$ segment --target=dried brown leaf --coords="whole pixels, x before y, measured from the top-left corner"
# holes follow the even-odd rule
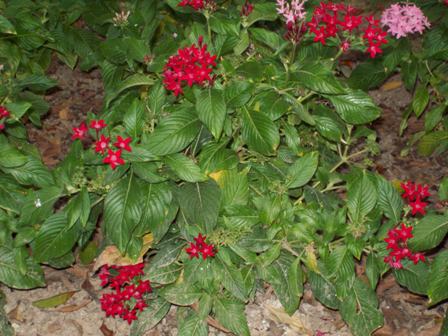
[[[104,336],[114,336],[114,332],[107,327],[104,323],[105,322],[103,322],[100,328],[100,330]]]

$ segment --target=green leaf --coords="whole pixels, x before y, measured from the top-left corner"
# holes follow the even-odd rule
[[[250,28],[249,32],[252,37],[257,41],[261,43],[265,44],[275,51],[280,48],[280,47],[283,42],[280,36],[276,33],[263,28]]]
[[[216,180],[216,181],[222,190],[222,203],[224,207],[229,206],[241,205],[244,206],[248,203],[249,197],[249,186],[246,171],[241,172],[237,172],[234,170],[229,171],[223,171]]]
[[[176,153],[182,150],[193,141],[199,132],[200,122],[196,115],[189,110],[182,110],[162,120],[155,130],[145,141],[144,146],[156,155],[164,155]]]
[[[419,117],[423,112],[428,104],[429,100],[429,93],[427,88],[423,85],[419,85],[416,89],[414,93],[412,104],[413,110],[417,117]]]
[[[28,88],[33,91],[45,91],[57,85],[57,81],[54,80],[42,75],[31,75],[17,81],[17,86],[22,90]]]
[[[231,264],[226,262],[218,253],[218,258],[219,262],[216,265],[222,275],[222,285],[234,296],[238,299],[245,301],[247,300],[244,281],[241,271]]]
[[[247,103],[251,97],[251,92],[252,86],[248,82],[244,81],[235,81],[230,83],[225,87],[224,94],[227,107],[232,108],[240,107]]]
[[[200,167],[195,164],[194,161],[184,155],[179,153],[169,155],[165,156],[163,160],[174,172],[179,178],[185,181],[190,182],[199,182],[207,180],[207,176],[201,171]]]
[[[235,168],[239,164],[238,158],[234,151],[230,149],[226,148],[227,142],[224,141],[219,143],[210,142],[203,147],[199,155],[199,165],[206,174],[222,170],[227,170]]]
[[[206,322],[194,311],[190,311],[187,316],[179,320],[178,327],[179,329],[178,336],[208,336],[208,326]]]
[[[42,299],[35,301],[32,302],[32,306],[43,309],[49,308],[53,308],[63,304],[67,302],[77,291],[68,291],[70,292],[66,292],[58,294],[48,298]]]
[[[276,8],[274,3],[257,3],[257,4],[247,18],[246,22],[242,24],[246,27],[248,27],[252,25],[256,22],[261,20],[268,21],[273,21],[277,19],[277,17]]]
[[[448,177],[444,177],[442,181],[439,186],[438,195],[439,199],[443,201],[448,200]]]
[[[299,264],[300,259],[295,260],[290,254],[282,253],[279,258],[278,258],[266,268],[266,278],[265,280],[271,284],[278,298],[289,315],[292,315],[297,309],[299,305],[300,299],[303,293],[303,278],[302,271]]]
[[[32,106],[33,105],[29,102],[13,102],[15,103],[10,103],[6,104],[7,109],[11,112],[11,114],[16,120],[20,119]]]
[[[243,123],[242,128],[242,136],[245,142],[248,144],[249,148],[265,155],[271,155],[275,153],[280,141],[280,135],[277,126],[270,119],[267,115],[262,112],[250,111],[243,107],[242,112],[242,119]]]
[[[179,283],[164,287],[160,294],[163,297],[169,302],[176,305],[185,306],[189,306],[198,301],[202,295],[202,290],[196,286],[186,283]]]
[[[46,187],[55,185],[55,183],[52,175],[48,168],[38,159],[29,155],[25,164],[12,168],[5,169],[3,170],[9,173],[20,183],[26,185],[34,185],[40,187]]]
[[[241,55],[249,46],[250,42],[249,35],[247,31],[248,30],[243,30],[240,34],[240,38],[237,45],[234,47],[234,51],[235,55]]]
[[[422,251],[431,249],[439,245],[448,233],[448,215],[444,215],[428,214],[420,220],[418,224],[414,226],[413,233],[414,237],[410,239],[408,243],[410,247],[413,251]]]
[[[372,211],[375,206],[377,202],[377,192],[375,187],[366,174],[365,173],[360,177],[353,182],[348,185],[347,204],[349,214],[352,221],[355,225],[359,225],[364,223],[368,214]]]
[[[343,133],[339,125],[336,121],[331,118],[327,116],[315,116],[313,117],[314,119],[316,124],[316,128],[321,135],[326,138],[332,141],[340,143]]]
[[[118,248],[124,255],[126,251],[129,243],[132,238],[132,234],[133,230],[138,223],[142,214],[141,199],[141,189],[138,185],[135,177],[131,175],[130,176],[122,180],[110,190],[106,197],[104,207],[104,223],[107,236]]]
[[[70,227],[75,224],[75,223],[79,218],[83,227],[87,222],[90,212],[90,198],[86,188],[82,188],[81,192],[73,198],[68,204],[66,208],[68,223]]]
[[[427,264],[420,262],[415,265],[410,261],[406,261],[402,261],[403,267],[402,269],[394,270],[394,274],[397,281],[400,285],[404,286],[414,293],[426,295],[428,288],[428,278],[429,268]]]
[[[116,98],[118,97],[120,93],[130,88],[138,86],[149,86],[154,84],[154,80],[146,75],[141,74],[137,73],[138,74],[134,74],[123,80],[115,87],[113,91],[108,93],[105,98],[104,103],[106,108],[108,108],[110,103]]]
[[[322,274],[319,274],[309,270],[308,275],[308,280],[311,286],[312,291],[317,300],[326,306],[332,309],[339,309],[340,305],[340,301],[338,300],[335,287],[331,281],[326,277]]]
[[[446,109],[446,105],[439,105],[432,109],[428,112],[425,115],[425,131],[428,132],[433,130],[442,119],[444,113]]]
[[[145,119],[144,103],[137,99],[134,99],[128,109],[123,118],[123,123],[126,129],[126,132],[134,139],[139,138],[143,130],[143,127]]]
[[[448,131],[436,131],[425,135],[421,138],[418,144],[417,148],[420,155],[428,156],[432,154],[437,148],[440,144],[447,141],[448,139]]]
[[[0,33],[17,35],[17,33],[14,27],[10,21],[5,17],[1,15],[0,16]]]
[[[377,258],[373,253],[369,253],[367,257],[366,264],[366,274],[369,280],[370,286],[374,289],[376,288],[380,275],[380,271],[377,262]]]
[[[380,208],[385,214],[386,216],[394,222],[397,223],[401,220],[401,215],[403,207],[403,202],[401,197],[397,190],[393,186],[392,184],[381,177],[378,177],[378,204]]]
[[[373,88],[378,86],[388,78],[388,73],[385,68],[382,62],[376,61],[366,61],[368,62],[363,62],[356,66],[356,68],[352,71],[348,80],[348,83],[352,88],[359,89],[366,91]],[[370,80],[366,80],[367,77]]]
[[[318,152],[311,152],[306,154],[302,157],[296,160],[294,164],[290,166],[288,170],[287,183],[288,188],[292,189],[301,187],[308,183],[314,175],[317,169],[318,163]]]
[[[234,300],[224,299],[216,299],[214,302],[213,310],[218,321],[226,328],[230,330],[234,333],[239,336],[250,336],[250,334],[244,310],[245,307],[244,304]]]
[[[71,250],[77,241],[79,234],[79,228],[76,226],[68,226],[67,215],[63,211],[52,215],[43,223],[32,245],[33,249],[33,256],[36,261],[45,261],[62,256]]]
[[[166,266],[160,266],[154,267],[151,263],[147,273],[148,275],[148,279],[153,283],[164,284],[162,285],[170,284],[176,281],[179,277],[183,268],[182,266],[175,263],[173,263]]]
[[[324,259],[324,263],[329,272],[328,277],[334,279],[338,283],[348,283],[348,280],[354,277],[355,273],[354,270],[355,266],[352,254],[346,246],[339,246],[334,249],[329,256]]]
[[[162,83],[160,82],[156,82],[154,86],[151,89],[149,93],[149,102],[148,104],[151,111],[154,115],[160,115],[163,110],[166,100],[166,91]]]
[[[2,246],[0,249],[0,282],[1,282],[10,287],[18,289],[31,289],[37,287],[45,287],[45,279],[42,270],[39,265],[30,258],[26,258],[26,273],[23,275],[17,267],[14,256],[14,251],[6,246]]]
[[[330,100],[334,106],[337,112],[343,120],[350,124],[354,124],[355,125],[368,123],[378,118],[381,114],[381,110],[374,103],[368,94],[360,90],[347,90],[348,94],[326,96],[326,98]]]
[[[171,306],[171,304],[161,297],[157,297],[156,299],[150,301],[147,308],[146,308],[141,312],[139,314],[139,318],[132,325],[130,333],[130,336],[141,336],[145,335],[148,331],[158,324],[165,316],[168,312]]]
[[[207,127],[215,138],[219,139],[222,131],[227,111],[226,104],[224,99],[224,95],[222,90],[212,88],[208,88],[210,89],[203,90],[199,93],[196,99],[196,109],[199,118]]]
[[[294,79],[299,83],[310,90],[324,94],[341,94],[345,93],[345,90],[337,79],[333,74],[332,71],[327,68],[320,63],[304,63],[294,74]]]
[[[13,168],[17,167],[22,166],[28,161],[28,157],[22,153],[14,147],[8,143],[4,143],[0,144],[0,167],[9,168]]]
[[[256,112],[261,111],[267,115],[273,121],[278,119],[288,112],[290,105],[283,96],[272,90],[267,90],[258,94],[255,98],[255,108]],[[293,103],[294,105],[295,99]]]
[[[352,288],[349,290],[349,294],[344,299],[343,304],[341,304],[340,311],[343,318],[348,324],[354,336],[363,336],[370,335],[375,330],[382,326],[384,322],[383,316],[378,308],[378,300],[374,291],[367,285],[357,278],[353,284]]]
[[[207,181],[209,182],[197,183],[186,183],[178,189],[177,197],[180,207],[181,216],[186,220],[186,224],[197,225],[206,233],[210,232],[215,227],[218,217],[221,199],[221,191],[217,184],[213,181]]]
[[[431,269],[428,280],[428,290],[427,292],[430,300],[429,303],[432,306],[448,298],[448,251],[443,251],[438,254],[435,258],[431,265]]]

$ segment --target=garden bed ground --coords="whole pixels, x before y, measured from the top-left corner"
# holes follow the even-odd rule
[[[48,287],[29,291],[21,291],[2,288],[7,297],[6,310],[18,336],[77,336],[124,336],[129,334],[126,322],[105,318],[98,301],[99,282],[91,273],[91,268],[77,265],[65,270],[45,269]],[[42,131],[29,126],[30,140],[38,146],[47,165],[54,166],[67,152],[70,142],[71,128],[83,121],[87,112],[99,112],[102,102],[102,90],[99,72],[83,73],[77,70],[73,71],[55,61],[50,70],[50,75],[59,81],[59,88],[46,97],[51,106],[51,111],[43,121]],[[401,112],[409,102],[410,96],[400,84],[398,77],[394,77],[383,88],[370,92],[377,104],[382,107],[384,112],[380,120],[373,125],[379,136],[381,154],[374,162],[374,168],[389,179],[405,180],[410,179],[436,186],[442,176],[447,175],[448,158],[441,156],[434,158],[421,158],[412,149],[407,157],[400,157],[400,153],[410,136],[422,127],[422,122],[411,118],[408,130],[403,138],[397,136],[401,118]],[[318,329],[330,335],[351,335],[338,313],[325,308],[314,299],[310,290],[306,289],[300,310],[290,317],[284,313],[271,289],[267,288],[263,293],[258,293],[255,301],[247,306],[246,311],[252,335],[270,335],[274,336],[287,335],[314,335]],[[387,276],[380,284],[377,290],[380,301],[380,306],[385,316],[385,326],[376,332],[375,335],[412,336],[437,336],[448,304],[427,310],[425,298],[410,293],[398,286],[392,276]],[[67,303],[57,308],[43,310],[30,305],[34,301],[67,291],[78,291]],[[146,335],[154,336],[177,335],[175,311],[173,309],[157,328]],[[219,330],[212,328],[212,335],[225,335]]]

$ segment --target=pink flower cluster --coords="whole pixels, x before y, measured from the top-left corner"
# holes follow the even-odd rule
[[[214,79],[211,75],[214,67],[216,67],[216,55],[211,56],[207,49],[207,45],[203,43],[202,37],[200,37],[197,45],[194,44],[189,47],[179,49],[177,55],[170,56],[165,66],[163,75],[164,79],[163,81],[166,89],[173,92],[175,96],[183,93],[182,87],[187,84],[190,88],[194,84],[202,86],[206,83],[212,86]]]
[[[381,24],[388,27],[388,33],[396,37],[397,39],[417,32],[422,34],[425,29],[430,27],[430,24],[427,18],[421,10],[421,9],[414,4],[406,3],[395,3],[385,10],[383,12],[381,18]]]
[[[296,24],[300,21],[304,19],[306,15],[306,12],[304,6],[306,0],[292,0],[290,4],[285,0],[277,0],[276,2],[277,6],[277,10],[278,14],[282,15],[287,24]]]
[[[411,226],[407,226],[402,223],[401,227],[392,229],[388,233],[388,237],[383,240],[387,243],[387,249],[392,250],[388,253],[390,254],[384,258],[384,261],[389,264],[392,268],[399,269],[403,267],[401,260],[406,259],[411,260],[415,265],[420,261],[425,261],[425,256],[421,253],[414,253],[408,248],[407,244],[407,240],[413,237],[412,233],[413,227]]]
[[[8,110],[5,106],[0,106],[0,132],[4,130],[5,129],[5,125],[4,123],[9,116],[10,116],[10,112]]]
[[[408,203],[411,208],[411,212],[413,216],[417,214],[425,215],[426,213],[425,209],[428,205],[428,203],[422,201],[431,195],[428,190],[429,188],[427,185],[423,186],[420,184],[415,184],[410,181],[405,183],[401,183],[401,188],[403,189],[402,198],[408,201]]]
[[[110,137],[107,137],[99,133],[103,129],[107,126],[104,120],[100,119],[101,120],[92,120],[90,124],[90,128],[95,130],[96,132],[95,152],[101,155],[104,155],[107,149],[107,156],[103,158],[103,163],[109,164],[109,166],[113,169],[120,165],[124,165],[125,162],[121,156],[123,149],[131,153],[132,149],[130,146],[132,139],[131,137],[125,138],[117,135],[116,141],[113,145],[119,150],[114,151],[109,147]],[[73,130],[72,140],[80,139],[81,140],[88,136],[88,126],[83,122],[77,127],[72,128]]]
[[[153,292],[149,280],[142,281],[140,276],[144,275],[143,269],[145,264],[141,263],[140,264],[125,266],[103,266],[99,273],[99,277],[101,280],[101,287],[109,285],[115,292],[103,294],[100,300],[102,310],[106,311],[106,316],[110,316],[114,317],[118,316],[125,320],[130,324],[137,319],[137,312],[142,311],[148,306],[145,298],[146,294]]]
[[[387,33],[382,30],[379,26],[379,21],[375,20],[373,16],[361,16],[355,15],[358,10],[352,6],[341,3],[336,4],[331,2],[325,3],[321,2],[319,6],[315,8],[311,21],[307,24],[310,31],[314,36],[314,42],[321,42],[324,46],[329,38],[338,38],[341,42],[340,46],[343,51],[349,50],[352,41],[360,36],[367,47],[365,51],[373,58],[378,54],[382,53],[381,46],[387,43],[386,37]]]
[[[204,260],[208,257],[214,257],[216,252],[215,253],[215,248],[213,244],[207,244],[205,241],[206,237],[204,235],[203,237],[201,233],[196,237],[194,238],[195,242],[196,243],[190,242],[190,247],[187,248],[186,251],[189,255],[191,260],[194,257],[199,258],[199,253],[201,253]]]

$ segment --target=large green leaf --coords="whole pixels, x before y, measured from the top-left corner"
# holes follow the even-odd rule
[[[120,93],[130,88],[138,86],[149,86],[154,84],[154,80],[146,75],[142,74],[136,73],[121,81],[119,83],[114,89],[114,90],[108,93],[105,98],[105,107],[107,108],[112,101],[117,97],[118,97]]]
[[[178,336],[208,336],[208,326],[206,322],[194,311],[190,311],[186,317],[179,319],[179,323],[178,325],[179,329]]]
[[[141,336],[145,335],[148,331],[158,324],[165,316],[168,312],[171,306],[171,304],[161,297],[157,297],[156,299],[152,300],[148,303],[148,307],[139,314],[139,318],[132,325],[130,333],[130,336]]]
[[[217,184],[213,181],[207,181],[209,182],[197,183],[188,183],[179,188],[177,193],[177,197],[180,207],[181,215],[188,225],[198,225],[206,233],[211,231],[215,227],[218,217],[221,198],[221,191]]]
[[[347,90],[348,94],[336,95],[329,95],[325,97],[331,101],[337,112],[343,120],[350,124],[361,124],[368,123],[376,119],[380,116],[381,112],[380,108],[376,106],[368,94],[360,90]]]
[[[10,21],[5,17],[1,15],[0,16],[0,33],[9,34],[13,34],[15,35],[17,33],[14,27]]]
[[[306,154],[302,157],[296,160],[294,164],[290,166],[288,170],[287,183],[288,188],[297,188],[303,186],[311,180],[317,169],[318,163],[318,152],[311,152]]]
[[[244,310],[245,307],[243,303],[234,300],[224,299],[216,299],[214,302],[213,310],[218,321],[226,328],[232,331],[235,335],[242,336],[250,336],[250,334]]]
[[[39,187],[43,187],[54,186],[55,184],[54,178],[48,168],[38,159],[32,156],[28,156],[27,162],[20,166],[12,168],[8,168],[2,169],[9,173],[20,183],[26,185],[34,185]]]
[[[350,183],[348,187],[347,204],[349,214],[353,223],[357,225],[360,225],[364,223],[368,214],[372,211],[376,204],[377,200],[377,192],[375,187],[366,174],[364,174],[351,183]]]
[[[397,223],[401,220],[401,215],[403,207],[403,202],[401,197],[397,190],[393,186],[392,184],[381,177],[378,177],[378,205],[388,218]]]
[[[434,305],[448,298],[448,251],[443,251],[437,255],[433,262],[431,266],[431,270],[429,275],[428,284],[428,294],[430,301],[430,305]]]
[[[123,122],[127,132],[130,136],[134,139],[138,138],[141,134],[143,129],[145,118],[145,108],[143,102],[137,99],[134,99],[128,109],[123,118]]]
[[[141,199],[142,194],[141,189],[138,184],[135,177],[131,174],[130,176],[120,181],[106,196],[104,207],[104,223],[107,236],[118,248],[124,255],[126,251],[129,243],[133,236],[133,230],[138,223],[142,214]]]
[[[179,178],[185,181],[190,182],[199,182],[207,180],[207,176],[202,172],[200,168],[193,160],[186,156],[182,154],[178,153],[174,153],[164,157],[164,161],[173,171]]]
[[[302,65],[294,74],[294,79],[302,85],[313,91],[315,91],[324,94],[342,94],[346,92],[340,83],[330,70],[320,63],[308,63]]]
[[[396,279],[399,284],[406,287],[411,291],[415,293],[426,295],[428,288],[428,278],[429,268],[427,264],[420,262],[415,265],[410,261],[402,261],[403,267],[404,268],[400,269],[394,270],[394,274]]]
[[[242,112],[242,136],[245,142],[248,144],[249,148],[266,155],[271,155],[275,153],[280,141],[280,135],[277,127],[271,119],[267,115],[260,111],[250,111],[243,107]]]
[[[247,299],[245,291],[244,279],[240,270],[230,263],[228,263],[223,259],[219,253],[218,256],[219,264],[217,264],[219,271],[222,276],[221,280],[224,287],[233,295],[237,298],[245,302]]]
[[[448,131],[435,131],[424,135],[420,140],[417,147],[419,154],[426,156],[433,154],[433,153],[442,143],[446,143],[448,139]]]
[[[250,26],[256,22],[262,20],[269,21],[273,21],[277,19],[277,17],[276,8],[274,3],[257,3],[253,10],[247,18],[247,22],[243,23],[246,27]]]
[[[410,239],[409,244],[410,248],[415,251],[422,251],[430,249],[435,247],[439,245],[447,234],[448,232],[448,215],[444,215],[428,214],[420,220],[420,222],[416,225],[414,227],[413,233],[414,237]]]
[[[9,168],[13,168],[21,166],[25,164],[28,160],[27,156],[22,153],[14,147],[8,143],[1,143],[0,146],[0,167]]]
[[[383,316],[378,308],[378,300],[374,291],[367,285],[359,279],[357,278],[354,282],[352,287],[340,307],[340,311],[343,318],[348,324],[354,336],[362,336],[371,335],[372,332],[382,326],[384,321]]]
[[[223,128],[227,110],[223,92],[222,90],[211,88],[201,91],[196,98],[196,109],[199,118],[207,127],[215,138],[219,139]]]
[[[157,155],[163,155],[172,154],[180,151],[190,144],[197,135],[200,128],[200,122],[196,115],[190,110],[183,110],[173,114],[165,119],[157,126],[155,130],[145,141],[144,146],[150,150],[153,153]]]
[[[349,249],[345,246],[341,246],[336,248],[324,259],[324,263],[329,272],[328,276],[336,282],[345,284],[350,283],[347,281],[355,276],[355,266],[352,254]]]
[[[206,174],[213,172],[235,168],[239,164],[238,158],[235,152],[230,149],[226,148],[227,142],[223,141],[224,142],[216,143],[212,142],[207,144],[201,149],[201,153],[199,155],[199,165]]]
[[[4,246],[0,248],[0,281],[10,287],[20,289],[31,289],[37,287],[41,287],[45,286],[45,281],[43,272],[39,265],[30,258],[26,258],[26,272],[22,273],[16,264],[15,255],[13,250]]]
[[[32,245],[33,249],[33,256],[35,260],[42,262],[62,256],[71,250],[77,241],[79,234],[79,226],[69,226],[66,213],[60,212],[49,217],[42,225]]]
[[[217,184],[221,187],[222,191],[222,202],[223,206],[246,205],[249,199],[249,186],[246,171],[240,172],[233,170],[229,170],[218,173],[220,178],[217,178]]]
[[[173,304],[183,306],[187,306],[191,305],[199,300],[202,295],[202,290],[196,286],[186,283],[179,283],[164,287],[160,294],[163,297],[169,302]]]
[[[283,252],[279,257],[266,268],[266,278],[265,280],[271,284],[278,298],[288,314],[292,315],[297,309],[299,305],[300,299],[303,293],[303,277],[299,262],[299,259],[294,260],[292,256]]]
[[[412,104],[413,110],[417,117],[419,117],[423,112],[428,104],[429,100],[429,93],[427,88],[423,85],[419,85],[416,89],[414,93]]]

